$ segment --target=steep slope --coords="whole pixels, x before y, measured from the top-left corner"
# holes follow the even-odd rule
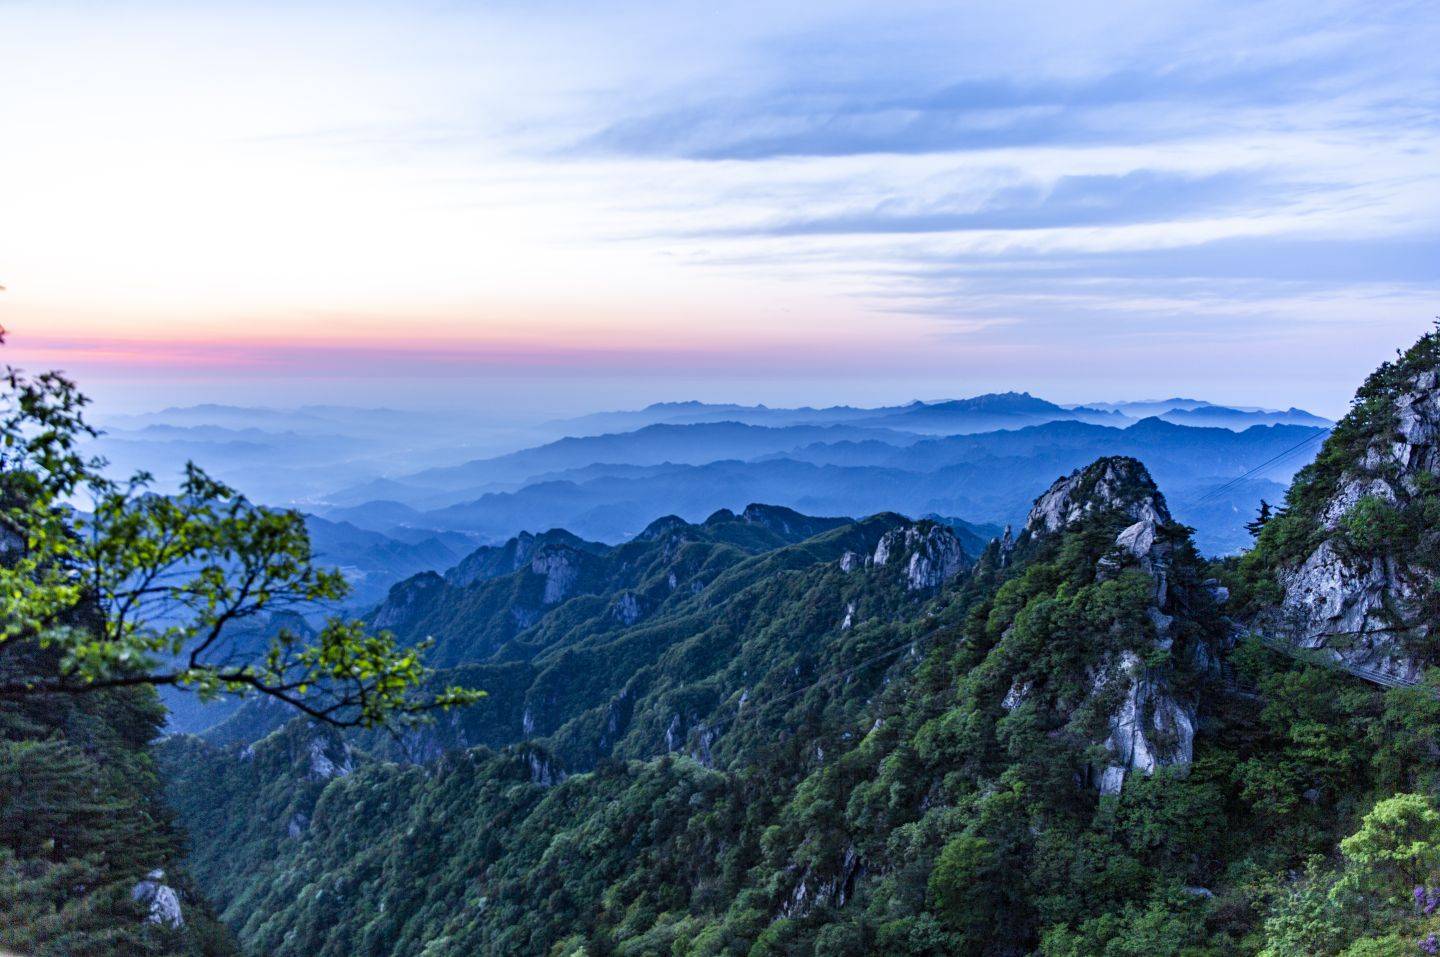
[[[1298,475],[1288,494],[1284,512],[1269,522],[1242,566],[1253,626],[1270,637],[1304,649],[1317,649],[1348,667],[1369,670],[1393,680],[1412,682],[1439,660],[1431,639],[1440,606],[1440,408],[1440,333],[1432,333],[1374,373],[1357,392],[1351,411],[1337,424],[1315,461]]]
[[[587,608],[598,600],[603,607],[591,610],[585,622],[628,627],[676,597],[696,593],[728,567],[748,555],[770,550],[846,523],[844,519],[811,518],[783,508],[751,504],[740,516],[723,509],[699,525],[671,516],[657,519],[631,541],[614,548],[582,540],[562,530],[518,537],[497,548],[481,547],[444,576],[425,573],[398,584],[370,618],[373,624],[413,641],[431,637],[437,643],[431,659],[441,666],[485,660],[508,641],[578,598],[588,598]]]
[[[668,517],[657,520],[635,541],[612,550],[571,576],[576,553],[565,548],[537,553],[530,566],[509,576],[457,589],[423,577],[406,584],[375,616],[412,640],[434,636],[439,657],[455,667],[436,679],[486,688],[490,696],[480,704],[406,739],[403,755],[411,758],[480,743],[496,746],[553,734],[566,767],[587,767],[610,753],[646,753],[702,724],[742,695],[748,682],[730,674],[736,693],[720,691],[717,670],[764,673],[805,648],[818,627],[837,633],[864,619],[890,620],[925,599],[968,563],[957,536],[947,527],[886,514],[859,522],[802,516],[787,509],[752,504],[740,516],[721,511],[699,526]],[[558,580],[576,589],[546,608],[542,595]],[[715,657],[749,642],[756,649],[752,659]],[[389,617],[401,607],[430,609],[405,620]],[[523,628],[512,624],[531,617],[537,594],[543,604]],[[393,754],[388,740],[374,745]]]
[[[0,948],[38,957],[108,957],[115,954],[223,957],[236,953],[227,933],[217,924],[183,868],[180,835],[170,826],[149,746],[165,721],[165,710],[151,688],[127,688],[82,695],[39,695],[0,698]],[[0,681],[41,674],[56,666],[53,653],[21,638],[0,642]]]
[[[310,835],[290,839],[233,799],[187,781],[220,781],[226,794],[290,793],[259,765],[198,742],[176,743],[171,760],[200,770],[176,780],[176,804],[247,821],[228,841],[203,850],[211,891],[246,940],[270,953],[546,953],[592,945],[632,953],[722,953],[720,943],[798,934],[809,954],[833,910],[854,901],[857,918],[895,893],[894,880],[917,860],[933,867],[936,847],[916,848],[932,832],[940,845],[965,830],[961,806],[978,814],[1025,779],[1047,802],[1041,833],[1063,833],[1103,812],[1096,803],[1167,767],[1187,767],[1204,713],[1199,693],[1225,635],[1198,558],[1139,462],[1113,458],[1055,483],[1015,540],[993,544],[973,572],[964,570],[956,539],[940,525],[881,516],[741,560],[665,614],[612,634],[536,627],[521,640],[545,649],[529,660],[556,668],[508,706],[525,705],[530,740],[504,756],[477,749],[442,759],[418,773],[358,756],[355,772],[327,787],[302,809]],[[388,836],[424,819],[425,865],[404,877],[405,899],[396,898]],[[366,884],[387,901],[384,915],[318,902],[321,889]],[[935,930],[946,952],[1012,952],[963,922]],[[661,520],[648,540],[663,547],[696,527]],[[926,953],[896,944],[910,929],[853,952]],[[468,714],[424,733],[455,745]],[[296,750],[297,725],[254,751]],[[1016,941],[1038,934],[1033,904],[1024,904]],[[921,893],[905,920],[934,921]],[[393,824],[375,824],[381,806],[404,810]],[[276,875],[270,884],[245,879],[249,866]],[[572,848],[547,865],[541,846]],[[194,831],[215,832],[186,812]]]

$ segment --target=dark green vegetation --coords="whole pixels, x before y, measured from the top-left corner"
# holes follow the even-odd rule
[[[203,696],[262,694],[332,725],[366,727],[476,699],[472,691],[420,691],[429,676],[414,645],[400,647],[392,634],[369,632],[362,623],[331,617],[317,628],[241,629],[267,614],[341,598],[347,592],[341,575],[316,566],[301,515],[259,508],[190,465],[176,498],[150,494],[147,474],[116,483],[78,449],[94,433],[84,418],[85,399],[66,378],[52,372],[33,378],[7,368],[0,383],[0,945],[58,957],[123,954],[220,954],[230,952],[227,932],[214,922],[176,865],[180,843],[162,803],[149,745],[165,719],[155,688],[187,688]],[[88,514],[72,506],[87,500]]]
[[[209,916],[180,867],[181,847],[159,795],[160,785],[148,747],[164,719],[164,711],[152,688],[129,688],[72,696],[40,696],[0,701],[0,948],[44,957],[109,957],[113,955],[232,955],[228,933]],[[151,902],[132,897],[138,882],[158,868],[185,902],[183,928],[150,919]],[[0,644],[0,681],[56,668],[54,655],[22,640]]]
[[[598,554],[561,542],[537,550],[529,567],[457,586],[435,576],[400,585],[378,614],[409,639],[433,633],[459,681],[483,683],[493,697],[400,742],[374,735],[339,739],[299,721],[246,745],[175,738],[164,749],[172,800],[196,842],[192,858],[205,890],[248,949],[268,955],[927,955],[1385,957],[1440,951],[1440,690],[1440,681],[1389,691],[1263,648],[1231,620],[1280,600],[1282,563],[1268,556],[1340,493],[1325,469],[1354,470],[1349,418],[1278,516],[1265,523],[1256,556],[1221,565],[1203,561],[1137,461],[1108,458],[1051,487],[1020,534],[952,566],[941,529],[889,515],[771,539],[733,515],[699,525],[663,520],[633,544]],[[1358,548],[1388,549],[1389,532],[1360,500],[1339,524]],[[1404,360],[1406,382],[1437,368],[1430,337]],[[1398,477],[1427,508],[1423,460]],[[1362,391],[1355,421],[1384,412]],[[568,588],[544,598],[559,568]],[[1227,603],[1217,575],[1241,592]]]
[[[18,919],[26,930],[101,913],[95,933],[179,934],[126,903],[145,867],[164,867],[187,901],[192,881],[251,956],[389,955],[861,955],[1398,957],[1440,950],[1440,672],[1419,685],[1388,691],[1271,650],[1244,633],[1293,599],[1298,568],[1329,547],[1343,557],[1303,581],[1343,591],[1373,567],[1364,601],[1423,618],[1431,614],[1430,534],[1437,412],[1435,339],[1429,337],[1362,389],[1353,412],[1242,560],[1206,562],[1136,459],[1108,456],[1054,483],[1019,532],[978,548],[944,524],[883,513],[858,521],[813,518],[769,505],[716,513],[700,524],[666,517],[615,548],[555,532],[478,551],[447,576],[425,573],[399,584],[356,634],[390,628],[383,653],[402,659],[429,639],[442,671],[424,677],[419,700],[448,687],[484,688],[490,696],[424,726],[338,730],[271,704],[248,704],[204,737],[171,737],[157,751],[168,798],[189,838],[185,871],[174,869],[172,833],[155,807],[145,748],[155,724],[121,709],[127,690],[86,693],[104,709],[99,738],[82,710],[53,709],[15,733],[14,777],[34,777],[24,750],[51,740],[93,763],[48,756],[62,781],[42,805],[4,792],[10,873],[59,895]],[[84,828],[121,823],[140,811],[156,830],[98,861]],[[201,906],[182,936],[156,945],[217,951]],[[1383,653],[1423,671],[1427,629]],[[49,673],[66,674],[66,646],[53,642]],[[69,866],[113,868],[74,882]],[[108,633],[103,601],[89,635]],[[81,787],[107,773],[114,792]]]

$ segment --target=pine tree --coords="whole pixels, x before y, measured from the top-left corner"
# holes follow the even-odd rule
[[[1252,536],[1257,537],[1263,529],[1274,516],[1274,510],[1268,501],[1262,499],[1256,518],[1249,522],[1245,526]]]

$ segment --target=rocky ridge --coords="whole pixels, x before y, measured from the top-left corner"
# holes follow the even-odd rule
[[[1287,499],[1287,510],[1262,532],[1254,559],[1279,587],[1279,602],[1259,610],[1249,625],[1273,641],[1327,656],[1342,667],[1390,683],[1414,683],[1432,661],[1425,650],[1433,630],[1437,576],[1440,566],[1440,370],[1440,334],[1431,333],[1395,362],[1382,366],[1358,392],[1351,412],[1337,425],[1314,464],[1301,471]]]
[[[1133,458],[1115,457],[1100,460],[1056,481],[1035,503],[1021,534],[1035,539],[1060,534],[1093,516],[1118,514],[1134,521],[1118,533],[1110,550],[1097,562],[1096,579],[1103,581],[1134,567],[1153,581],[1148,616],[1154,627],[1154,651],[1167,652],[1173,647],[1175,620],[1191,602],[1173,592],[1171,576],[1175,537],[1186,533],[1174,523],[1164,499],[1143,464]],[[1107,763],[1094,771],[1093,782],[1103,794],[1118,794],[1128,773],[1153,774],[1158,767],[1190,765],[1199,701],[1177,691],[1168,667],[1153,667],[1145,663],[1151,649],[1126,649],[1092,665],[1092,698],[1120,689],[1119,703],[1108,714]],[[1003,704],[1009,711],[1018,706],[1028,692],[1028,687],[1012,686]],[[1195,656],[1202,663],[1214,657],[1206,651]]]

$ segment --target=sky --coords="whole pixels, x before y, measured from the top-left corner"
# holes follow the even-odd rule
[[[61,367],[115,411],[201,401],[524,406],[558,413],[683,398],[775,403],[892,402],[1022,388],[1062,402],[1183,396],[1339,414],[1362,375],[1431,326],[1440,302],[1440,4],[1370,2],[763,3],[349,2],[0,2],[0,321],[10,334],[0,359],[29,368]]]

